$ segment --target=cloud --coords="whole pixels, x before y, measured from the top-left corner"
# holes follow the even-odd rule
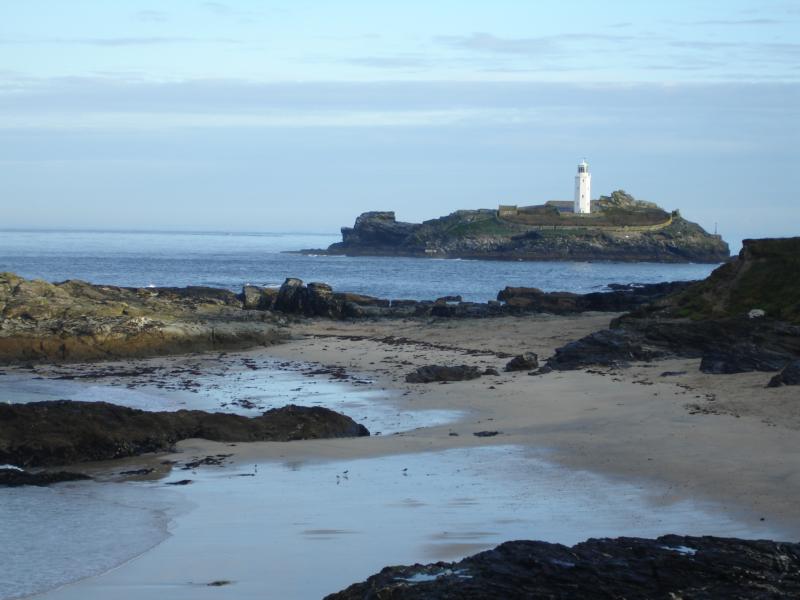
[[[780,25],[784,23],[783,21],[777,19],[765,18],[753,18],[751,19],[722,19],[700,20],[682,23],[682,24],[696,26],[740,26],[763,25]]]
[[[129,36],[131,37],[58,38],[24,39],[0,38],[0,45],[36,45],[41,44],[64,45],[83,45],[109,47],[167,45],[188,44],[238,44],[242,42],[231,38],[204,38],[169,36]]]
[[[160,83],[99,77],[38,79],[9,77],[0,80],[0,129],[82,129],[105,130],[243,127],[411,127],[465,124],[496,124],[542,123],[551,128],[572,127],[583,121],[626,119],[635,114],[646,114],[660,120],[662,112],[697,111],[698,107],[713,106],[716,114],[728,111],[758,114],[783,113],[785,122],[797,121],[800,104],[796,103],[800,84],[699,84],[691,85],[627,84],[576,84],[503,82],[256,83],[232,80],[204,80]]]
[[[634,36],[625,35],[594,33],[569,33],[545,36],[522,38],[505,38],[484,32],[475,32],[468,36],[436,36],[435,41],[454,48],[487,53],[544,56],[555,56],[565,54],[567,50],[566,46],[573,43],[582,44],[586,42],[617,43],[638,39]]]
[[[144,22],[166,22],[168,19],[167,13],[161,11],[153,10],[145,9],[147,10],[141,10],[135,13],[134,16],[135,19]]]

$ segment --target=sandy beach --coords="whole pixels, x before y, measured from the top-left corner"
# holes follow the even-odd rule
[[[800,406],[795,388],[764,388],[771,375],[759,372],[728,375],[705,375],[698,370],[699,360],[665,360],[633,365],[630,369],[556,372],[541,376],[502,372],[508,356],[531,350],[546,359],[560,345],[608,325],[614,315],[593,314],[568,317],[546,315],[480,320],[347,323],[314,320],[294,327],[295,340],[269,349],[268,353],[282,358],[342,366],[374,379],[378,387],[399,390],[408,407],[467,411],[467,416],[457,423],[417,430],[398,436],[336,441],[309,441],[291,445],[255,444],[236,450],[236,458],[301,456],[352,457],[489,444],[516,444],[553,449],[552,458],[565,465],[626,478],[652,479],[669,485],[675,497],[663,497],[664,503],[687,497],[708,498],[753,520],[766,519],[785,528],[787,540],[800,538],[800,512],[795,501],[800,495]],[[423,364],[464,364],[497,368],[501,375],[445,384],[406,384],[404,374]],[[182,450],[210,451],[211,445],[183,442]],[[482,439],[471,434],[486,430],[499,431],[497,436]]]
[[[115,570],[43,594],[43,599],[74,599],[97,593],[135,599],[146,589],[158,589],[169,598],[256,597],[266,583],[288,571],[280,597],[318,597],[295,586],[306,578],[303,568],[306,552],[323,544],[347,544],[350,559],[341,564],[329,553],[327,572],[312,590],[315,595],[331,592],[388,564],[456,558],[494,545],[497,540],[531,537],[531,526],[542,537],[576,542],[590,536],[657,535],[668,531],[793,540],[800,538],[798,454],[800,411],[792,387],[765,389],[769,374],[707,375],[698,372],[698,360],[664,360],[617,370],[599,369],[531,375],[525,372],[502,371],[510,356],[531,350],[545,360],[558,346],[606,326],[615,315],[597,313],[566,317],[539,315],[478,320],[333,322],[328,320],[306,320],[292,324],[292,339],[281,345],[226,356],[226,360],[269,361],[285,365],[310,364],[344,368],[361,400],[385,404],[398,413],[447,415],[449,419],[398,432],[373,430],[370,438],[236,444],[189,440],[180,443],[176,454],[125,460],[125,468],[225,454],[224,466],[172,472],[172,481],[188,475],[196,484],[172,490],[175,505],[195,507],[171,529],[165,542]],[[500,371],[469,382],[406,384],[405,373],[425,364],[466,364]],[[434,514],[417,512],[413,526],[427,535],[425,544],[406,540],[408,510],[441,502],[451,507],[465,500],[462,520],[443,526]],[[258,568],[261,544],[277,547],[278,557],[298,556]],[[444,478],[437,482],[406,477],[426,471]],[[368,525],[373,504],[385,507],[375,513],[387,521]],[[102,478],[109,464],[81,466]],[[534,504],[547,506],[545,522],[538,519]],[[385,531],[380,541],[362,539],[371,531]],[[190,359],[214,365],[214,356],[202,355]],[[218,589],[206,585],[216,580],[233,582]],[[349,483],[348,470],[362,476]],[[397,505],[406,512],[391,517]],[[348,413],[347,402],[336,409]]]

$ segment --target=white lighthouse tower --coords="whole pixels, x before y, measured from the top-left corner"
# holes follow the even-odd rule
[[[575,180],[574,213],[579,214],[588,214],[591,210],[591,175],[589,170],[588,164],[584,158],[578,166],[578,171]]]

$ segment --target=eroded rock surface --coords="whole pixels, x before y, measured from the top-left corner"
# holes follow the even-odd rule
[[[345,415],[320,407],[305,407],[292,405],[270,410],[257,417],[251,418],[232,414],[185,410],[173,412],[149,412],[102,402],[79,402],[63,400],[20,404],[0,405],[0,464],[11,464],[23,467],[60,465],[88,461],[104,460],[170,450],[178,441],[190,438],[202,438],[221,442],[284,441],[319,438],[356,437],[369,435],[368,430]]]
[[[591,539],[572,547],[536,541],[513,541],[454,563],[388,567],[377,574],[340,592],[327,596],[326,600],[386,600],[589,599],[713,600],[722,599],[786,599],[800,597],[800,544],[707,537],[668,535],[653,539],[629,538]]]
[[[229,290],[196,287],[178,288],[126,288],[91,284],[72,280],[57,284],[36,280],[27,280],[10,273],[0,273],[0,363],[27,361],[77,361],[173,354],[212,349],[233,349],[274,343],[284,337],[279,328],[280,321],[267,312],[244,310],[241,298]],[[248,296],[250,304],[254,302],[252,289]]]

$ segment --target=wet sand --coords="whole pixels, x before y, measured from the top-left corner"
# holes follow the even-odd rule
[[[608,325],[609,314],[568,317],[536,316],[469,321],[342,323],[311,321],[293,326],[294,341],[241,355],[249,358],[268,357],[299,364],[305,361],[344,368],[380,401],[383,393],[400,415],[407,411],[443,411],[454,420],[369,438],[227,445],[192,439],[181,443],[172,459],[182,461],[214,454],[231,454],[223,468],[201,468],[191,474],[172,472],[172,480],[188,476],[196,482],[180,491],[199,507],[175,523],[173,538],[117,570],[46,594],[45,598],[79,598],[101,593],[140,598],[145,581],[161,597],[204,597],[212,588],[216,597],[256,597],[256,590],[269,590],[269,579],[252,558],[262,556],[262,566],[278,557],[283,570],[304,565],[304,548],[334,540],[323,552],[348,554],[355,541],[380,537],[380,544],[358,545],[364,576],[389,563],[455,558],[510,538],[535,538],[571,542],[593,535],[653,535],[664,532],[800,539],[800,512],[795,503],[800,494],[800,406],[795,388],[764,389],[770,373],[707,376],[698,372],[698,360],[671,360],[633,366],[628,370],[554,373],[541,376],[501,372],[510,355],[532,350],[545,359],[557,346]],[[494,479],[466,478],[479,487],[477,497],[501,490],[494,504],[485,504],[473,522],[459,524],[453,540],[439,539],[439,552],[427,552],[438,524],[436,516],[420,520],[420,539],[401,541],[398,533],[414,527],[417,517],[400,529],[347,525],[347,514],[366,515],[373,505],[353,502],[311,521],[294,520],[295,529],[278,531],[273,522],[252,518],[252,501],[265,510],[291,500],[298,489],[316,499],[304,512],[308,517],[330,502],[330,489],[343,489],[342,473],[362,461],[364,480],[382,491],[408,478],[391,461],[400,460],[418,470],[447,456],[462,456],[442,481],[458,481],[458,469],[471,469],[471,463],[496,465]],[[569,539],[557,539],[559,528],[500,526],[499,519],[526,510],[537,494],[559,499],[577,498],[586,491],[585,520],[560,531]],[[422,364],[466,364],[499,369],[501,375],[447,384],[405,384],[404,374]],[[429,485],[426,500],[399,489],[393,501],[437,506],[436,486]],[[524,485],[542,481],[523,467],[543,463],[555,473],[543,487]],[[281,488],[287,472],[312,473],[301,488]],[[226,527],[255,534],[238,545],[225,534]],[[636,510],[615,500],[635,488]],[[545,505],[554,523],[565,521],[565,514]],[[236,582],[216,589],[204,585],[217,578]],[[564,496],[558,496],[559,481],[575,481]],[[469,531],[498,534],[465,540]],[[356,572],[342,568],[348,583],[359,578]],[[516,462],[504,456],[520,452],[527,458]],[[470,452],[488,452],[489,459],[476,460]],[[490,438],[473,435],[481,431],[499,432]],[[265,485],[246,494],[243,486]],[[391,479],[381,479],[387,468],[393,470]],[[504,503],[508,497],[519,497],[519,503]],[[216,556],[225,568],[212,568]],[[266,552],[276,544],[283,552]],[[306,546],[286,541],[304,539]],[[363,495],[374,494],[367,483]],[[392,555],[395,545],[406,550]],[[592,522],[610,527],[591,528]]]

